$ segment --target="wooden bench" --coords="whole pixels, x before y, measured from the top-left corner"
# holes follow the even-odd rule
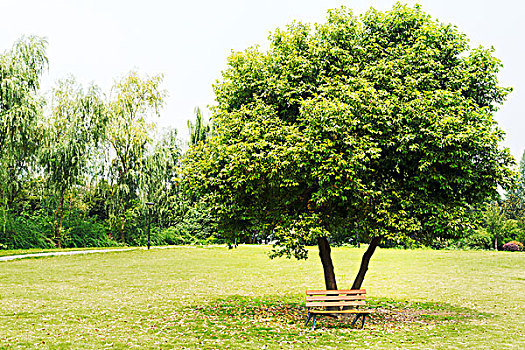
[[[371,313],[371,310],[363,310],[358,308],[366,305],[366,289],[360,289],[358,290],[306,290],[306,305],[308,313],[305,325],[306,327],[313,316],[313,321],[312,330],[315,330],[316,319],[317,315],[323,316],[350,315],[354,314],[356,315],[351,325],[353,327],[358,319],[362,317],[361,329],[364,329],[365,317]]]

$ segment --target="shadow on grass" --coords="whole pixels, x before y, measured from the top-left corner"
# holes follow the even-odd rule
[[[374,311],[367,318],[365,328],[402,329],[452,323],[466,323],[476,319],[494,316],[487,313],[481,313],[475,310],[451,305],[446,303],[424,302],[415,302],[382,298],[368,298],[368,309]],[[252,319],[254,323],[264,322],[268,324],[288,324],[298,327],[303,325],[306,319],[306,310],[304,303],[290,302],[291,297],[287,299],[277,299],[273,296],[263,297],[234,296],[217,299],[205,305],[194,306],[193,308],[197,313],[222,319],[229,319],[233,322],[237,319]],[[318,319],[317,328],[327,328],[350,329],[354,316],[324,317]]]

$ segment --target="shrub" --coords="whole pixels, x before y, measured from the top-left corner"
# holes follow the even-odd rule
[[[0,249],[25,249],[38,248],[42,249],[55,248],[54,233],[54,218],[53,214],[45,210],[39,210],[30,213],[16,214],[6,211],[0,214]],[[83,217],[75,213],[68,212],[64,215],[62,248],[90,247],[97,247],[114,246],[119,244],[106,235],[109,230],[103,223],[96,222],[96,218]]]
[[[476,250],[481,249],[491,249],[493,245],[492,241],[492,237],[486,229],[482,228],[480,229],[474,230],[467,233],[465,237],[458,239],[449,239],[442,243],[442,246],[448,249],[472,249]]]
[[[96,218],[84,217],[84,218],[73,215],[69,215],[65,221],[65,229],[66,233],[64,238],[63,247],[66,248],[93,247],[105,247],[116,246],[120,245],[116,241],[112,240],[108,234],[109,230],[105,225],[96,221]]]
[[[5,212],[0,218],[0,244],[8,249],[50,248],[54,247],[53,243],[46,233],[50,232],[50,221],[53,219],[40,212],[30,217],[18,216]]]
[[[492,237],[488,231],[484,229],[474,230],[470,235],[463,239],[463,243],[464,247],[474,249],[490,249],[492,245]]]
[[[503,245],[503,250],[508,251],[522,251],[524,247],[522,243],[517,241],[511,241]]]
[[[185,230],[181,230],[174,227],[169,227],[169,228],[162,230],[158,238],[160,244],[177,245],[186,245],[201,244],[200,240],[189,232]]]

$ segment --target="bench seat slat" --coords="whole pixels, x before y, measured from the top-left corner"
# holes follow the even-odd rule
[[[314,302],[308,301],[306,303],[306,307],[321,307],[342,306],[359,306],[366,305],[366,302],[361,300],[356,300],[354,301],[332,301],[334,302],[329,301],[325,302],[319,301],[312,301]]]
[[[352,295],[332,296],[321,296],[315,295],[317,296],[306,296],[306,301],[328,301],[333,300],[331,301],[348,300],[365,300],[367,296],[363,295]]]
[[[308,290],[306,291],[306,295],[349,295],[366,294],[366,290],[364,289],[361,289],[357,290]]]
[[[352,310],[337,310],[333,311],[323,310],[309,310],[308,312],[312,314],[365,314],[369,314],[373,312],[370,310],[362,310],[354,309]]]

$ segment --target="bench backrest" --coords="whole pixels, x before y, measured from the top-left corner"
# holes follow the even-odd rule
[[[366,305],[365,299],[366,299],[366,289],[361,289],[357,290],[306,290],[306,307],[344,307],[348,306],[355,307]]]

